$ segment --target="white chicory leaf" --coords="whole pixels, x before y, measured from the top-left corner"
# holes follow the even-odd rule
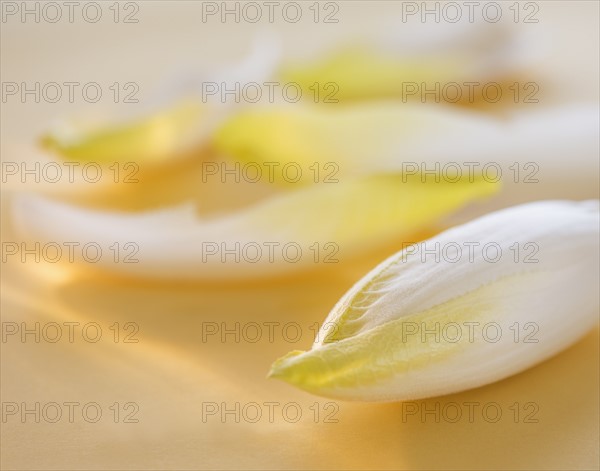
[[[598,201],[573,202],[548,201],[527,204],[495,212],[409,247],[385,261],[359,281],[336,305],[325,322],[311,350],[291,352],[274,363],[270,375],[315,394],[349,400],[380,401],[408,400],[452,393],[484,385],[523,371],[564,349],[585,334],[598,320],[598,296],[599,218]]]
[[[129,252],[137,248],[135,260],[128,263],[105,256],[93,262],[93,266],[114,272],[150,278],[185,279],[233,279],[253,278],[279,274],[313,266],[317,263],[335,263],[380,244],[400,240],[413,240],[416,234],[436,227],[440,219],[472,201],[494,193],[499,185],[480,179],[455,182],[422,182],[419,176],[407,178],[399,174],[377,175],[334,183],[323,183],[268,198],[246,208],[213,219],[203,219],[197,216],[194,204],[136,213],[95,211],[54,201],[41,197],[23,195],[15,198],[13,206],[15,228],[22,237],[31,241],[60,243],[71,242],[97,244],[106,251],[117,243],[121,248],[128,244]]]

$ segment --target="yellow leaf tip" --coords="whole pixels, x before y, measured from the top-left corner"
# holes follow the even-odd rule
[[[285,379],[288,375],[290,364],[290,359],[294,358],[307,352],[299,350],[294,350],[279,358],[272,364],[270,369],[267,375],[267,378]]]

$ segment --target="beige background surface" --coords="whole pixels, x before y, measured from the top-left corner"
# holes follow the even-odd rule
[[[360,259],[290,278],[242,284],[193,284],[155,283],[105,278],[67,268],[11,262],[2,265],[2,323],[98,322],[104,335],[98,343],[60,340],[57,344],[11,341],[1,343],[2,402],[98,402],[104,415],[98,423],[88,423],[76,414],[75,422],[37,423],[10,417],[2,424],[2,469],[583,469],[598,469],[599,395],[598,331],[592,332],[570,349],[535,368],[498,383],[464,393],[417,402],[420,409],[471,402],[500,404],[504,416],[494,424],[476,412],[473,423],[464,418],[455,423],[402,416],[404,405],[337,403],[303,393],[285,384],[264,378],[272,361],[289,350],[310,348],[314,334],[310,327],[323,319],[340,296],[378,261],[399,247],[374,249]],[[257,25],[201,23],[199,2],[151,2],[140,2],[139,24],[83,23],[50,25],[9,22],[1,24],[2,81],[139,81],[143,106],[152,102],[156,88],[179,70],[225,64],[242,56]],[[598,2],[552,2],[541,2],[540,24],[530,26],[534,34],[546,35],[551,53],[546,65],[561,85],[560,100],[597,102],[598,60]],[[307,25],[273,24],[284,38],[288,56],[305,54],[341,38],[393,27],[397,2],[341,2],[340,24]],[[33,141],[56,117],[90,112],[123,115],[135,112],[129,105],[41,104],[2,103],[2,159],[36,160],[40,155]],[[201,341],[202,322],[246,323],[251,322],[298,322],[303,334],[297,343],[287,342],[278,334],[273,342]],[[279,407],[271,424],[264,406],[262,419],[254,424],[228,416],[225,424],[216,416],[202,422],[202,402],[263,404],[270,401],[299,404],[304,415],[296,424],[283,419]],[[116,322],[139,324],[138,343],[114,343],[109,327]],[[114,423],[110,406],[115,402],[139,404],[138,423]],[[597,186],[543,189],[554,196],[597,197]],[[10,240],[10,224],[5,210],[12,194],[5,188],[2,198],[4,240]],[[525,423],[523,405],[537,403],[536,423]],[[336,423],[324,423],[324,413],[337,406]],[[514,421],[513,403],[519,403],[520,416]],[[314,420],[314,403],[321,413],[317,424]]]

